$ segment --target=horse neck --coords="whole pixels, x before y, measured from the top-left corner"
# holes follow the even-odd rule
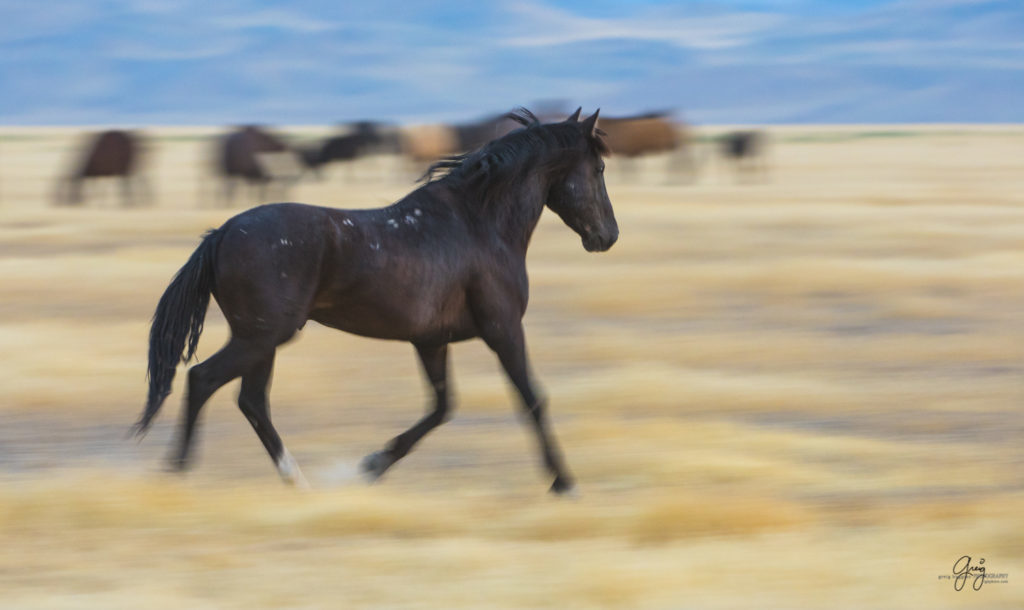
[[[545,206],[552,183],[552,178],[549,173],[538,170],[536,164],[520,178],[512,182],[513,188],[501,194],[499,198],[488,205],[485,212],[503,241],[525,256],[530,240]]]

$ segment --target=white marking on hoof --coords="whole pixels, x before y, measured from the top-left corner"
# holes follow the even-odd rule
[[[304,476],[297,462],[287,449],[283,449],[281,457],[278,459],[276,464],[280,475],[285,482],[300,489],[309,489],[310,485]]]
[[[573,486],[568,489],[562,492],[557,496],[573,501],[579,501],[581,498],[581,494],[577,486]]]

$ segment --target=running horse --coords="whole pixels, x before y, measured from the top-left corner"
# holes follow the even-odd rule
[[[450,417],[447,374],[448,344],[479,337],[493,350],[521,398],[536,434],[554,493],[569,492],[574,486],[547,421],[545,401],[531,383],[522,323],[529,295],[525,259],[531,236],[545,207],[549,208],[580,236],[586,251],[606,251],[617,241],[618,229],[603,177],[606,147],[597,128],[598,112],[580,122],[579,110],[563,123],[543,124],[523,108],[512,115],[522,127],[473,152],[437,161],[423,177],[426,183],[393,205],[379,209],[347,210],[288,203],[261,206],[235,216],[207,234],[186,264],[178,271],[157,305],[150,332],[148,402],[133,431],[142,436],[169,393],[179,358],[189,362],[196,350],[211,293],[216,299],[230,327],[231,337],[221,350],[189,370],[187,397],[172,467],[187,467],[198,414],[213,392],[235,378],[242,377],[238,403],[286,482],[303,485],[306,481],[271,423],[266,392],[277,349],[310,320],[357,335],[412,342],[435,394],[431,412],[360,463],[368,479],[378,479],[431,430]]]

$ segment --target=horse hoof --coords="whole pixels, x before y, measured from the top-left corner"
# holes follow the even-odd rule
[[[285,483],[302,490],[310,490],[310,485],[299,467],[297,462],[287,449],[284,449],[281,456],[277,462],[277,468],[282,479]]]
[[[187,470],[189,465],[187,459],[177,458],[171,458],[166,461],[164,470],[169,473],[183,473]]]
[[[574,500],[579,499],[580,495],[577,489],[571,481],[560,478],[555,479],[549,490],[552,493],[562,497],[572,499]]]
[[[360,469],[364,477],[370,483],[376,482],[395,461],[388,452],[382,450],[370,454],[363,458],[360,464]]]

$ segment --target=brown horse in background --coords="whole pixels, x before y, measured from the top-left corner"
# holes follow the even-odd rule
[[[672,174],[693,178],[694,162],[692,156],[690,137],[684,126],[670,119],[666,113],[649,113],[630,117],[612,118],[602,119],[602,130],[607,134],[605,139],[613,155],[633,160],[650,154],[671,153],[668,170]],[[627,165],[632,166],[635,164],[631,161]]]
[[[279,136],[258,126],[249,125],[241,127],[223,137],[219,142],[216,169],[224,180],[223,201],[226,206],[233,202],[236,183],[240,181],[258,189],[258,197],[261,202],[266,201],[269,187],[275,182],[279,184],[282,197],[289,186],[298,180],[301,173],[301,165],[298,154]]]
[[[427,164],[456,153],[458,146],[458,139],[452,127],[441,124],[427,124],[425,125],[415,125],[403,129],[400,137],[402,154],[411,162],[415,164]]]
[[[134,182],[143,180],[135,174],[139,165],[141,146],[139,134],[124,130],[109,130],[92,135],[84,148],[85,152],[67,177],[62,180],[58,188],[57,205],[80,205],[84,202],[83,185],[87,179],[107,177],[120,178],[122,201],[125,207],[134,205]],[[144,180],[141,186],[146,187]]]
[[[475,150],[521,127],[515,120],[509,118],[509,113],[486,118],[476,122],[455,125],[435,124],[414,126],[404,129],[401,136],[401,151],[412,163],[423,164],[431,163],[448,156],[465,152]]]

